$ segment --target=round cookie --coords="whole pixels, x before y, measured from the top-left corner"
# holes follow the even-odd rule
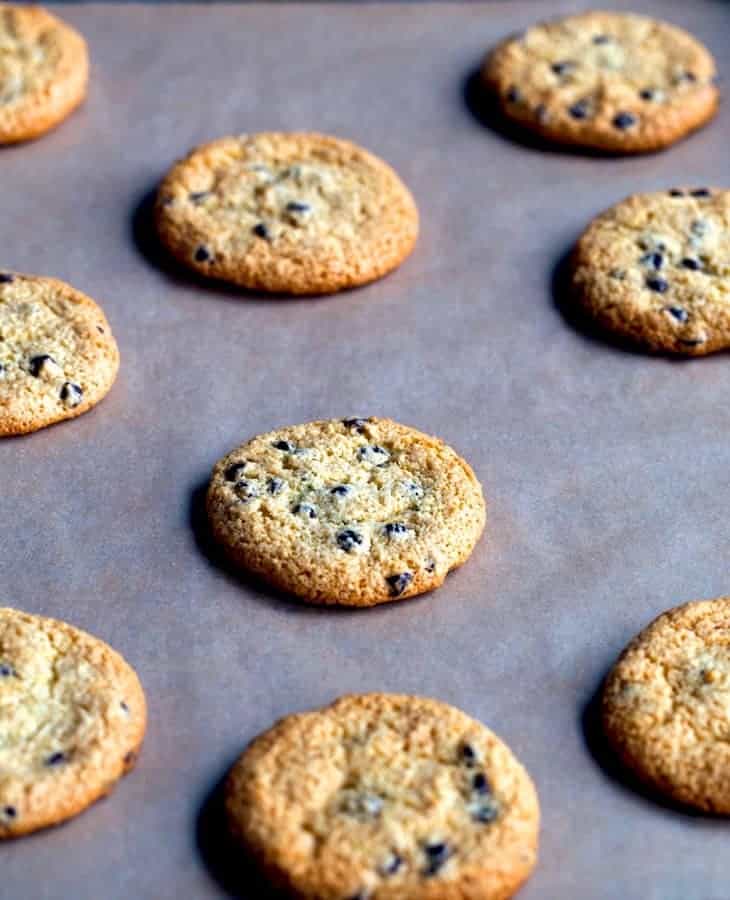
[[[410,193],[389,165],[351,142],[316,133],[263,133],[223,138],[200,147],[173,167],[160,186],[156,208],[157,227],[162,241],[179,261],[205,275],[228,281],[248,289],[289,294],[325,294],[373,281],[400,265],[412,250],[418,235],[418,212]]]
[[[146,707],[144,693],[135,673],[122,657],[102,641],[63,622],[28,614],[7,607],[0,610],[0,839],[19,836],[67,820],[110,791],[118,779],[132,769],[146,728]]]
[[[97,404],[112,387],[119,365],[119,352],[109,325],[102,311],[93,300],[63,282],[49,278],[0,272],[0,436],[15,435],[34,431],[56,422],[78,416]]]
[[[480,485],[467,463],[441,441],[387,419],[350,419],[312,422],[260,435],[233,451],[214,467],[206,503],[213,533],[233,561],[277,587],[312,603],[368,606],[429,591],[441,585],[447,574],[468,558],[485,525],[485,506]]]
[[[505,744],[488,729],[458,709],[433,699],[391,694],[346,695],[326,708],[285,718],[254,741],[233,767],[226,785],[226,806],[231,829],[275,885],[301,900],[501,900],[512,896],[536,865],[540,814],[537,795],[530,777]]]
[[[639,153],[663,149],[704,124],[715,114],[719,100],[715,62],[708,50],[688,33],[675,26],[639,15],[609,12],[588,12],[533,26],[521,36],[506,40],[487,56],[482,68],[481,78],[507,118],[551,141],[613,153]]]
[[[601,327],[654,351],[697,356],[730,347],[730,274],[726,262],[730,254],[730,191],[701,188],[677,189],[631,196],[595,219],[579,240],[572,258],[572,300]]]
[[[85,98],[88,79],[88,55],[86,43],[80,34],[39,6],[24,6],[4,5],[0,10],[0,143],[6,144],[36,138],[64,120]]]
[[[681,803],[716,813],[730,814],[730,600],[729,596],[713,600],[692,602],[663,613],[634,639],[624,651],[605,682],[602,704],[603,725],[606,736],[626,766],[654,789]]]

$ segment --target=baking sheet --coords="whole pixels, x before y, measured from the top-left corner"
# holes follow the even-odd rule
[[[669,810],[626,787],[602,757],[585,708],[619,650],[654,614],[681,601],[729,592],[730,365],[727,355],[682,363],[646,357],[610,345],[567,324],[555,304],[556,267],[588,219],[627,193],[677,184],[728,184],[729,110],[708,128],[663,155],[632,159],[599,159],[524,146],[483,125],[465,103],[465,86],[485,47],[539,17],[579,9],[580,2],[499,2],[476,5],[74,6],[58,9],[89,38],[93,62],[90,101],[67,124],[41,141],[0,152],[2,179],[2,266],[65,278],[103,303],[122,350],[119,382],[103,405],[77,421],[0,444],[1,509],[0,578],[4,603],[66,619],[108,640],[136,666],[148,693],[151,725],[137,771],[109,798],[62,828],[0,846],[0,896],[8,900],[262,897],[222,840],[217,783],[248,740],[282,714],[323,704],[342,692],[379,690],[424,693],[457,704],[502,734],[535,777],[543,807],[542,862],[521,898],[724,900],[730,896],[727,823]],[[354,414],[390,416],[445,438],[473,464],[491,505],[486,534],[469,562],[432,595],[363,612],[311,609],[253,586],[218,564],[200,516],[201,491],[213,462],[249,435],[287,423]],[[148,194],[170,163],[196,143],[228,132],[274,129],[320,129],[352,138],[389,160],[413,189],[423,216],[418,250],[399,272],[375,285],[327,299],[262,299],[203,284],[169,266],[149,237]],[[730,6],[722,2],[634,2],[630,6],[689,27],[711,47],[727,72]]]

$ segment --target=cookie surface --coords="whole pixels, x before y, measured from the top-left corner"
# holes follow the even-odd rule
[[[730,191],[701,188],[678,188],[656,193],[630,196],[595,219],[578,242],[572,260],[572,298],[596,323],[622,338],[629,339],[653,351],[698,356],[730,346],[730,273],[726,262],[730,253]]]
[[[603,696],[603,721],[605,733],[622,760],[636,775],[655,789],[681,803],[717,813],[730,814],[730,745],[726,737],[730,731],[730,596],[713,600],[692,602],[663,613],[630,643],[607,678]]]
[[[88,78],[88,53],[86,43],[80,34],[41,7],[5,5],[0,9],[0,143],[13,143],[38,137],[61,122],[82,102],[86,94]]]
[[[539,824],[539,804],[531,779],[506,745],[483,725],[452,706],[433,700],[405,695],[371,694],[346,696],[320,710],[287,717],[256,739],[233,767],[227,782],[226,803],[231,829],[273,881],[297,898],[323,900],[499,900],[512,896],[536,864]]]
[[[589,12],[533,26],[520,37],[506,40],[487,56],[482,68],[482,80],[507,117],[547,139],[567,145],[582,146],[613,153],[649,152],[668,146],[705,123],[715,114],[719,100],[715,63],[709,51],[691,35],[677,27],[639,15],[607,12]]]
[[[418,233],[418,213],[411,194],[388,164],[352,143],[326,135],[302,133],[263,133],[224,138],[199,147],[171,169],[159,188],[156,210],[157,226],[162,241],[179,261],[205,275],[235,283],[247,289],[290,294],[328,293],[370,282],[397,267],[413,249]]]
[[[15,435],[34,431],[53,423],[80,415],[100,401],[112,387],[119,365],[119,352],[109,325],[102,311],[93,300],[64,283],[55,279],[0,272],[0,436]]]
[[[123,658],[102,641],[63,622],[32,615],[8,608],[0,608],[0,839],[18,836],[69,819],[111,789],[116,781],[133,767],[146,727],[146,707],[144,694],[136,674]]]
[[[467,559],[484,527],[486,508],[479,483],[467,463],[441,441],[387,419],[352,419],[313,422],[269,432],[242,445],[215,465],[208,492],[207,507],[213,533],[232,560],[278,588],[313,603],[366,606],[419,594],[440,586],[449,571]]]

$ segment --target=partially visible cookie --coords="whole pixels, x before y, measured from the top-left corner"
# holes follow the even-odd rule
[[[678,27],[635,14],[591,11],[534,26],[520,36],[506,40],[487,56],[482,68],[482,80],[508,118],[549,140],[616,153],[638,153],[663,149],[704,124],[715,114],[719,99],[715,61],[707,49],[696,39]]]
[[[367,606],[419,594],[440,586],[448,573],[468,558],[485,525],[485,507],[481,488],[469,465],[442,441],[387,419],[352,418],[316,422],[285,428],[255,437],[222,459],[213,470],[206,503],[213,532],[232,560],[280,589],[313,603]]]
[[[226,806],[232,831],[275,884],[301,900],[501,900],[512,896],[536,865],[540,814],[537,795],[530,777],[506,745],[487,728],[454,707],[438,701],[406,695],[368,694],[345,696],[325,708],[285,718],[253,742],[230,771],[226,789]]]
[[[675,189],[631,196],[596,218],[578,241],[572,260],[572,299],[594,322],[616,335],[654,351],[697,356],[730,347],[730,272],[727,262],[730,257],[730,191],[700,187]]]
[[[55,279],[0,272],[0,436],[15,435],[34,431],[56,422],[75,417],[87,411],[104,397],[114,382],[119,364],[118,347],[103,312],[93,300],[63,282]]]
[[[32,615],[9,608],[0,608],[0,839],[19,836],[70,819],[112,789],[116,781],[133,767],[146,728],[146,702],[138,677],[122,657],[102,641],[63,622]]]
[[[316,294],[329,293],[370,282],[397,267],[413,249],[418,233],[418,214],[413,198],[395,172],[384,162],[349,141],[314,133],[262,133],[220,139],[198,148],[171,169],[159,188],[156,215],[160,238],[178,260],[203,274],[234,283],[248,289],[289,294]]]
[[[622,760],[641,780],[676,801],[715,813],[730,814],[730,623],[730,596],[713,600],[692,602],[663,613],[630,643],[607,678],[603,695],[603,724],[606,735]]]
[[[4,5],[0,9],[0,143],[13,143],[38,137],[60,123],[82,102],[86,95],[89,63],[86,43],[79,33],[40,6]]]

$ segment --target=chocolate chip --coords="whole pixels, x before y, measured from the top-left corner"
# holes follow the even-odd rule
[[[507,102],[515,104],[521,101],[521,93],[516,87],[512,86],[508,91],[506,95]]]
[[[469,743],[465,743],[461,745],[460,752],[462,759],[469,768],[474,765],[478,759],[477,753]]]
[[[296,515],[302,515],[311,519],[317,519],[317,513],[315,509],[311,504],[305,503],[297,503],[292,509],[292,513]]]
[[[56,766],[66,761],[66,754],[60,751],[56,751],[48,757],[47,757],[44,764],[49,767]]]
[[[672,189],[668,192],[671,197],[684,197],[685,195],[684,191],[683,191],[679,189]]]
[[[103,334],[105,333],[105,329],[102,326],[96,325],[98,333]]]
[[[686,70],[681,77],[681,79],[694,83],[697,79],[697,77],[692,71]]]
[[[686,323],[689,317],[686,310],[680,307],[673,306],[671,307],[665,307],[663,311],[671,315],[675,319],[681,323]]]
[[[237,482],[244,473],[246,467],[246,463],[234,463],[227,468],[224,474],[225,479],[230,482]]]
[[[14,669],[9,665],[4,663],[0,665],[0,677],[8,677],[12,676],[16,674]]]
[[[633,114],[626,112],[620,112],[613,118],[613,125],[620,130],[625,130],[636,124],[636,118]]]
[[[125,754],[123,762],[124,761],[125,766],[129,766],[136,761],[136,754],[134,751],[130,751]]]
[[[210,191],[201,191],[199,192],[190,192],[189,197],[190,201],[194,203],[194,204],[198,204],[209,195]]]
[[[429,559],[425,564],[424,568],[426,572],[430,574],[435,572],[436,567],[436,563],[434,559]]]
[[[56,365],[55,361],[49,354],[42,354],[31,358],[29,365],[29,370],[32,375],[38,377],[46,366],[50,364]]]
[[[639,261],[641,264],[650,265],[657,270],[661,268],[664,262],[664,257],[661,253],[655,252],[649,252],[642,256]]]
[[[551,69],[556,75],[561,76],[566,75],[575,68],[575,63],[571,61],[559,61],[551,65]]]
[[[690,194],[693,197],[699,197],[697,198],[706,197],[711,197],[711,191],[706,188],[700,188],[691,191]]]
[[[480,772],[474,775],[472,782],[473,789],[478,793],[483,794],[487,794],[491,792],[490,786],[485,774]]]
[[[267,226],[263,223],[258,223],[253,227],[252,231],[254,235],[260,238],[267,240],[271,237]]]
[[[367,423],[368,420],[361,418],[347,418],[343,420],[343,425],[347,428],[357,431],[358,433],[362,433],[364,431],[364,427]]]
[[[123,711],[128,714],[130,711],[128,704],[124,701],[120,701],[120,706]]]
[[[15,277],[13,274],[7,273],[0,273],[0,283],[10,283],[14,281]]]
[[[478,822],[487,824],[492,822],[497,818],[499,811],[499,806],[496,800],[491,797],[469,807],[473,819]]]
[[[305,202],[296,201],[292,201],[287,203],[286,207],[286,211],[293,213],[305,213],[311,210],[311,205]]]
[[[295,452],[296,446],[290,442],[285,440],[280,440],[273,443],[272,447],[281,451],[291,453]]]
[[[358,448],[358,455],[361,460],[373,463],[377,467],[386,465],[389,460],[390,456],[387,450],[377,445],[366,445]]]
[[[405,535],[408,531],[407,527],[404,523],[398,522],[384,524],[383,530],[388,537],[393,537]]]
[[[351,529],[347,529],[338,533],[336,537],[336,541],[339,547],[346,552],[350,552],[357,546],[362,544],[363,540],[362,536],[357,532]]]
[[[65,382],[62,387],[60,393],[60,398],[68,408],[73,408],[79,405],[83,398],[83,389],[78,385],[71,382]]]
[[[686,346],[692,347],[701,345],[705,343],[706,338],[699,338],[695,339],[680,339],[680,343]]]
[[[449,858],[451,854],[448,846],[444,843],[435,843],[425,845],[424,849],[427,859],[427,863],[425,871],[425,876],[433,876],[442,868]]]
[[[413,574],[410,572],[405,572],[385,577],[390,589],[391,595],[395,597],[399,596],[406,590],[413,580]]]
[[[593,37],[592,41],[594,45],[604,45],[610,42],[611,40],[610,36],[605,34],[598,34]]]
[[[413,481],[404,481],[402,484],[403,488],[406,492],[412,496],[417,499],[421,499],[424,494],[424,489],[420,485]]]
[[[396,873],[400,869],[404,862],[403,858],[398,854],[394,852],[388,858],[378,869],[379,873],[383,876],[390,876]]]
[[[646,101],[650,101],[654,99],[657,93],[652,89],[646,88],[640,91],[639,95],[641,99]]]
[[[701,261],[695,258],[687,257],[681,261],[680,265],[684,268],[688,269],[692,271],[698,271],[702,269],[702,265]]]
[[[200,262],[205,262],[211,260],[211,255],[208,249],[201,245],[196,249],[194,257],[195,261]]]
[[[267,482],[267,490],[270,495],[278,495],[284,489],[285,483],[283,480],[277,477],[270,477]]]
[[[347,485],[341,484],[343,485],[336,485],[330,489],[330,494],[342,497],[346,496],[351,493],[351,488]]]
[[[252,482],[245,479],[241,479],[235,484],[234,491],[235,493],[242,501],[247,502],[257,497],[258,495],[258,490]]]
[[[569,108],[569,114],[574,118],[580,120],[587,118],[590,106],[588,99],[583,99],[578,101]]]
[[[17,809],[13,806],[8,805],[3,807],[3,813],[4,817],[8,819],[12,819],[16,818],[17,814]]]
[[[651,290],[660,293],[665,293],[669,289],[669,285],[667,281],[661,278],[648,278],[645,285]]]

